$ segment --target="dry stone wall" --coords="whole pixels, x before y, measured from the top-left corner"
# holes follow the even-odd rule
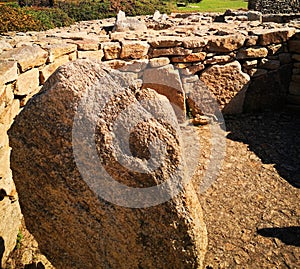
[[[9,253],[14,247],[21,216],[17,193],[13,181],[9,163],[10,153],[9,141],[7,133],[15,117],[33,95],[39,92],[44,83],[59,66],[76,59],[87,59],[104,62],[112,68],[136,71],[136,77],[143,78],[147,87],[151,87],[168,97],[171,102],[182,109],[186,110],[186,90],[184,86],[187,82],[201,79],[215,96],[224,113],[237,113],[267,109],[280,109],[288,102],[291,107],[300,106],[300,45],[299,20],[284,24],[272,23],[262,23],[262,17],[243,12],[225,16],[222,23],[214,22],[214,15],[202,14],[174,14],[160,18],[144,17],[138,19],[145,22],[148,30],[113,32],[115,19],[111,19],[78,23],[68,28],[55,29],[44,32],[10,33],[0,36],[0,174],[0,239],[3,265]],[[164,87],[163,78],[174,82],[175,87]],[[201,96],[201,91],[192,94]]]
[[[248,8],[253,10],[260,11],[263,13],[296,13],[300,12],[300,1],[298,0],[282,0],[278,1],[270,0],[248,0]]]

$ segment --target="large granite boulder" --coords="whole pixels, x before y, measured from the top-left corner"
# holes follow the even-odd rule
[[[186,183],[185,160],[177,119],[167,98],[149,89],[140,89],[134,80],[129,84],[120,76],[121,72],[103,69],[100,64],[85,60],[79,60],[62,66],[48,79],[40,93],[31,100],[17,118],[9,132],[12,149],[11,166],[26,224],[37,240],[42,251],[56,268],[201,268],[207,243],[206,230],[202,215],[202,211],[193,187]]]

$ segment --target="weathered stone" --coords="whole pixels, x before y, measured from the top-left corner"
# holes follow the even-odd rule
[[[149,48],[150,47],[148,43],[143,41],[122,41],[122,47],[120,57],[122,59],[139,59],[147,55]]]
[[[92,40],[84,39],[85,40],[80,40],[72,42],[69,43],[73,43],[77,45],[77,49],[79,50],[88,51],[95,51],[99,49],[99,44],[96,40]]]
[[[122,67],[118,70],[129,72],[138,73],[144,70],[147,66],[149,62],[149,60],[147,59],[143,59],[139,60],[135,60],[128,62]]]
[[[176,36],[163,36],[161,37],[152,38],[151,40],[148,40],[149,44],[154,48],[161,48],[176,47],[180,46],[182,43],[182,39]]]
[[[231,62],[229,61],[233,60],[233,57],[229,55],[219,55],[215,56],[212,56],[214,57],[205,60],[204,63],[205,64],[221,64]]]
[[[278,69],[280,66],[280,61],[278,60],[271,60],[264,58],[262,60],[261,58],[261,63],[259,65],[260,69],[261,68],[272,70]]]
[[[48,61],[51,62],[52,62],[57,58],[62,56],[73,52],[76,51],[77,47],[75,44],[70,44],[64,43],[66,44],[54,44],[45,46],[44,49],[47,49],[49,52],[49,56]]]
[[[113,31],[119,32],[134,31],[139,31],[139,32],[148,30],[147,29],[147,27],[145,23],[141,21],[136,18],[132,17],[126,17],[124,12],[120,10],[118,14],[117,15],[116,23],[115,23]]]
[[[99,51],[78,51],[78,59],[87,59],[92,60],[101,61],[104,55],[103,51],[101,50],[97,50]]]
[[[0,40],[0,50],[1,52],[0,53],[3,51],[9,50],[13,48],[9,43],[4,41],[5,40]]]
[[[254,69],[250,69],[248,72],[248,74],[252,77],[257,78],[255,77],[260,77],[265,75],[269,72],[267,70],[258,68],[252,68]]]
[[[25,72],[25,73],[20,74],[16,82],[16,86],[14,90],[14,94],[17,95],[26,95],[36,90],[39,86],[39,70],[36,68],[34,68],[30,70]]]
[[[236,61],[223,65],[215,65],[204,70],[201,75],[200,78],[204,83],[212,92],[216,97],[220,105],[224,112],[229,114],[236,113],[241,113],[243,110],[244,95],[248,84],[250,80],[249,76],[241,71],[241,65]]]
[[[113,69],[118,69],[123,67],[127,65],[125,64],[128,62],[121,60],[108,60],[110,61],[106,61],[103,63]]]
[[[217,36],[213,36],[208,42],[207,47],[210,52],[228,52],[236,50],[243,46],[244,42],[245,42],[246,38],[244,35],[238,34],[233,34],[235,35]]]
[[[16,191],[11,176],[8,178],[3,178],[1,174],[0,187],[2,193],[0,201],[0,220],[1,218],[0,227],[0,250],[1,248],[0,267],[5,269],[6,265],[6,261],[11,251],[15,248],[17,236],[21,222],[22,217],[19,203],[16,196]],[[5,180],[10,181],[10,185],[2,183]],[[2,162],[2,158],[0,156],[0,163]]]
[[[0,55],[0,59],[9,59],[11,58],[16,60],[20,66],[22,72],[24,72],[34,67],[40,66],[44,64],[45,64],[46,61],[48,57],[48,52],[44,50],[37,46],[22,46],[24,47],[17,48],[7,51],[6,51],[1,54]]]
[[[179,56],[188,55],[192,53],[192,50],[188,49],[185,49],[181,47],[174,47],[174,48],[156,49],[153,50],[151,55],[153,56],[151,57],[168,56]]]
[[[245,99],[244,104],[244,112],[262,111],[268,109],[273,110],[279,110],[284,106],[286,101],[286,97],[288,90],[291,78],[291,71],[292,65],[282,65],[278,70],[274,71],[267,71],[263,69],[258,69],[265,73],[260,76],[253,76],[247,90]]]
[[[177,62],[184,62],[182,63],[189,62],[200,62],[204,60],[206,56],[206,53],[204,52],[199,52],[197,53],[193,53],[189,55],[185,56],[173,57],[171,60],[171,61],[176,63]]]
[[[1,114],[0,117],[0,124],[4,124],[3,125],[6,130],[8,130],[13,122],[14,119],[19,112],[20,110],[20,102],[18,99],[14,99],[11,103],[11,104],[7,106]]]
[[[198,72],[204,70],[205,66],[202,64],[194,64],[192,65],[187,67],[181,70],[181,74],[186,75],[193,75]]]
[[[207,45],[208,39],[207,38],[195,37],[184,37],[183,40],[183,46],[186,48],[191,49],[198,48],[202,48],[206,46]]]
[[[258,40],[258,36],[253,35],[249,35],[249,37],[248,35],[245,42],[245,46],[254,46],[256,45]]]
[[[169,58],[165,57],[162,57],[158,58],[154,58],[150,59],[150,62],[149,63],[151,67],[159,67],[164,66],[169,64],[170,62]]]
[[[256,68],[258,63],[258,61],[256,60],[252,60],[250,61],[246,61],[243,63],[243,67],[247,69]]]
[[[5,84],[9,82],[11,82],[17,79],[18,75],[17,61],[0,61],[0,84]]]
[[[119,58],[121,50],[121,46],[119,42],[105,42],[107,43],[103,43],[102,45],[104,53],[104,56],[106,60],[110,60]]]
[[[248,11],[247,15],[247,19],[250,21],[257,21],[262,22],[262,13],[258,11]]]
[[[185,97],[180,76],[178,70],[174,70],[174,67],[171,65],[167,65],[162,67],[157,68],[145,69],[143,77],[143,88],[150,88],[167,97],[171,103],[176,113],[177,117],[182,121],[185,117]]]
[[[289,43],[289,50],[292,52],[296,53],[300,53],[300,40],[290,40]]]
[[[262,45],[276,44],[286,42],[289,38],[295,34],[295,29],[291,28],[278,28],[276,29],[270,29],[272,30],[266,29],[265,29],[253,32],[259,36],[259,44]]]
[[[173,268],[201,268],[207,243],[206,233],[201,208],[195,193],[190,184],[174,198],[162,204],[146,208],[123,207],[103,200],[99,192],[104,188],[101,183],[106,173],[124,186],[131,186],[135,189],[164,184],[171,174],[179,178],[184,170],[182,164],[183,156],[175,118],[170,109],[170,105],[166,98],[149,89],[136,92],[117,85],[114,75],[103,71],[98,64],[86,61],[76,61],[59,68],[55,74],[49,78],[40,94],[34,97],[30,103],[24,108],[9,133],[13,150],[11,160],[14,177],[22,204],[22,210],[29,230],[34,235],[40,246],[52,259],[56,267],[69,269],[106,267],[113,268],[163,268],[166,264]],[[148,172],[129,171],[127,167],[131,161],[141,165],[146,161],[152,141],[161,141],[167,150],[157,168]],[[119,164],[116,154],[122,149],[119,144],[112,141],[112,127],[118,118],[121,125],[117,132],[129,132],[130,155],[123,160],[127,163]],[[136,194],[125,197],[134,202],[138,199],[143,203],[158,196]],[[94,160],[87,151],[86,144],[90,137],[96,153]],[[80,164],[86,168],[79,171],[74,154],[74,144],[80,154]],[[99,97],[91,107],[88,103],[79,110],[80,101],[89,102],[91,96]],[[132,129],[132,121],[139,114],[146,116]],[[123,194],[117,190],[109,190],[111,199]],[[85,170],[97,180],[92,183],[86,177]],[[81,111],[81,115],[75,124],[74,119],[76,111]],[[162,193],[174,192],[167,184]],[[165,121],[170,114],[175,124]],[[152,116],[153,111],[160,115],[159,120]],[[136,109],[129,109],[124,113],[125,109],[135,104]],[[80,132],[74,137],[74,128]],[[95,113],[98,104],[101,112]],[[86,124],[86,128],[80,128],[80,124]],[[87,99],[81,99],[86,93]],[[103,167],[103,172],[99,171],[99,167]],[[90,124],[93,130],[89,133]]]
[[[268,54],[268,50],[264,47],[256,47],[251,48],[243,48],[238,51],[237,55],[237,59],[245,59],[258,58],[262,58],[267,56]]]
[[[44,84],[47,79],[53,74],[58,67],[68,62],[69,60],[69,55],[65,55],[56,59],[54,62],[47,65],[42,69],[40,71],[40,80],[41,84]]]

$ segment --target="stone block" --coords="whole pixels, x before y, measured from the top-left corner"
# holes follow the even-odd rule
[[[39,86],[39,70],[36,68],[34,68],[30,70],[25,72],[25,73],[20,74],[16,82],[16,86],[14,90],[14,94],[19,96],[26,95],[36,90]]]
[[[200,62],[204,60],[205,60],[206,54],[205,52],[199,52],[197,53],[193,53],[189,55],[186,56],[172,57],[171,61],[175,63],[182,62],[182,63],[191,62]]]
[[[3,59],[13,59],[17,61],[19,65],[22,72],[24,72],[34,67],[37,67],[42,65],[45,64],[48,57],[48,52],[42,49],[38,46],[23,46],[19,48],[15,48],[8,51],[3,52],[0,56],[0,60]]]
[[[147,54],[150,46],[147,42],[143,41],[122,41],[121,43],[122,45],[120,57],[122,59],[139,59],[145,57]]]
[[[56,59],[64,55],[69,54],[77,50],[77,46],[75,44],[65,43],[63,44],[54,44],[48,45],[44,47],[43,48],[48,50],[49,54],[48,62],[52,62]]]
[[[11,82],[17,79],[18,75],[18,71],[17,62],[15,61],[0,61],[0,84],[7,84],[5,83]]]
[[[106,60],[110,60],[119,58],[121,51],[121,46],[119,42],[105,42],[107,43],[103,43],[102,46],[104,52],[104,56]]]
[[[237,55],[237,59],[246,59],[261,58],[265,57],[268,55],[268,51],[267,48],[263,47],[252,47],[248,48],[242,48],[238,51]]]
[[[104,55],[103,50],[98,50],[100,51],[78,51],[78,59],[87,59],[97,61],[101,61]]]
[[[152,57],[169,56],[180,56],[189,55],[193,52],[192,51],[191,49],[187,49],[180,47],[175,47],[173,48],[155,49],[152,51],[151,55]]]
[[[150,59],[149,63],[151,67],[159,67],[164,66],[169,64],[170,62],[169,58],[165,57],[161,57],[159,58],[154,58]]]
[[[148,43],[152,46],[150,47],[157,48],[162,48],[177,47],[181,45],[182,43],[182,38],[177,36],[161,36],[163,37],[158,37],[148,40]]]
[[[246,39],[245,35],[239,34],[232,34],[234,35],[216,36],[212,36],[210,40],[208,42],[207,47],[208,51],[212,52],[216,52],[220,53],[225,52],[230,52],[238,49],[243,46]]]

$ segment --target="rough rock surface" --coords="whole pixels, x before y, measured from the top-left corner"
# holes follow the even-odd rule
[[[73,154],[72,143],[76,142],[84,148],[87,139],[72,138],[73,117],[78,109],[80,99],[97,81],[101,81],[101,91],[91,92],[106,102],[100,116],[96,117],[96,129],[95,142],[100,161],[108,173],[120,183],[136,187],[154,186],[167,180],[169,174],[175,174],[177,179],[183,179],[183,156],[179,138],[173,126],[164,122],[165,114],[170,114],[170,105],[166,98],[149,89],[136,90],[112,84],[111,76],[97,64],[87,61],[79,60],[59,68],[48,80],[40,93],[33,98],[15,121],[9,133],[13,150],[11,161],[14,177],[20,196],[21,207],[27,226],[38,242],[42,251],[56,268],[163,268],[167,265],[173,268],[201,268],[207,243],[206,231],[197,197],[193,188],[189,185],[173,199],[159,205],[148,208],[126,208],[108,202],[96,195],[97,190],[91,182],[85,181],[77,168]],[[132,156],[124,161],[141,163],[149,157],[148,147],[151,140],[158,137],[165,143],[167,151],[166,158],[158,168],[148,173],[133,172],[118,163],[114,152],[118,152],[118,144],[112,144],[110,131],[117,116],[128,106],[134,103],[152,99],[151,107],[147,102],[140,106],[138,111],[148,115],[154,108],[162,118],[146,120],[137,125],[136,129],[130,133],[130,148]],[[84,155],[82,161],[88,173],[97,173],[98,166],[93,166],[93,157]],[[82,111],[84,117],[78,119],[92,123],[95,119],[94,107],[85,107]],[[173,190],[171,185],[166,185],[164,192],[171,194]],[[128,129],[128,121],[121,121],[121,128]],[[115,95],[110,99],[106,99],[111,93]],[[119,77],[115,75],[115,79],[122,81]],[[129,197],[134,200],[140,197]],[[89,132],[81,135],[91,135]],[[117,197],[118,193],[112,195]]]
[[[236,113],[241,113],[243,110],[243,106],[247,85],[250,80],[249,76],[241,70],[241,66],[238,61],[234,61],[234,62],[223,65],[215,65],[203,71],[200,77],[201,81],[203,81],[215,96],[223,109],[223,111],[229,114]]]

